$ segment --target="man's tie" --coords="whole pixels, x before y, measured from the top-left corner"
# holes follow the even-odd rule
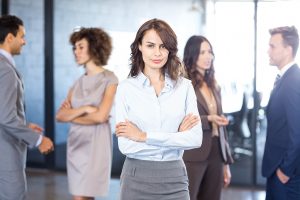
[[[278,73],[274,82],[273,88],[275,88],[279,81],[281,77]]]

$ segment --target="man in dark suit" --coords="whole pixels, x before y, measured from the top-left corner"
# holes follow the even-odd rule
[[[14,16],[0,16],[0,200],[22,200],[26,198],[26,184],[25,167],[27,146],[32,147],[38,147],[41,153],[46,154],[53,150],[53,142],[48,138],[41,135],[43,129],[37,125],[32,123],[26,124],[24,108],[24,91],[21,77],[15,66],[14,60],[12,56],[20,54],[22,46],[25,45],[25,29],[22,20]]]
[[[292,27],[280,27],[270,30],[271,38],[269,44],[269,49],[270,65],[278,66],[279,74],[270,97],[267,109],[267,135],[263,159],[262,170],[262,175],[267,178],[266,191],[266,200],[300,200],[300,70],[294,59],[296,55],[299,43],[299,37],[296,28]]]

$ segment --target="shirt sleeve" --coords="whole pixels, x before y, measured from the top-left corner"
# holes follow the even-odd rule
[[[43,136],[41,135],[40,134],[37,142],[35,146],[36,147],[40,146],[41,142],[42,142]]]
[[[199,123],[191,129],[183,132],[170,133],[154,132],[147,132],[147,138],[146,143],[150,145],[167,147],[171,149],[179,149],[186,150],[200,147],[202,143],[202,139],[203,135],[202,131],[201,120],[200,123]],[[197,102],[195,92],[191,83],[189,83],[187,91],[185,108],[186,112],[185,111],[186,115],[190,113],[192,113],[195,115],[199,116],[198,110],[197,107]]]
[[[123,137],[118,137],[118,142],[119,150],[124,154],[128,156],[129,156],[138,152],[142,157],[142,155],[146,156],[149,151],[148,150],[156,149],[158,148],[147,144],[143,142],[136,142]],[[127,105],[125,95],[126,97],[126,92],[129,88],[126,88],[126,84],[119,84],[117,88],[117,90],[115,100],[115,111],[116,125],[120,122],[125,122],[126,119],[128,119],[128,107]]]

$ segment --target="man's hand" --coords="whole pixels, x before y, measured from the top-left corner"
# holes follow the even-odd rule
[[[41,143],[38,148],[41,153],[43,154],[47,154],[53,151],[54,149],[53,142],[47,137],[43,136]]]
[[[287,176],[278,168],[276,171],[276,174],[280,181],[284,184],[288,182],[289,181],[289,177]]]
[[[37,133],[41,133],[45,130],[43,128],[38,125],[33,123],[29,123],[28,126],[28,128],[32,129],[32,130]]]

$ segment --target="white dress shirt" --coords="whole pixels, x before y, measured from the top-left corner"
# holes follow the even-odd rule
[[[182,132],[178,132],[180,124],[187,114],[192,113],[199,116],[196,97],[193,86],[190,81],[184,78],[179,78],[177,82],[170,79],[168,75],[165,76],[165,85],[160,94],[157,96],[154,89],[150,84],[149,79],[141,72],[136,78],[129,78],[123,81],[118,85],[115,102],[116,123],[124,122],[126,119],[133,123],[141,130],[147,134],[146,142],[136,142],[123,137],[118,137],[118,143],[120,151],[128,157],[142,160],[163,161],[178,160],[182,158],[183,152],[186,149],[199,148],[202,143],[202,127],[200,122],[190,130]]]
[[[280,69],[279,74],[281,78],[287,70],[295,64],[297,63],[294,61],[293,61],[289,63]]]

